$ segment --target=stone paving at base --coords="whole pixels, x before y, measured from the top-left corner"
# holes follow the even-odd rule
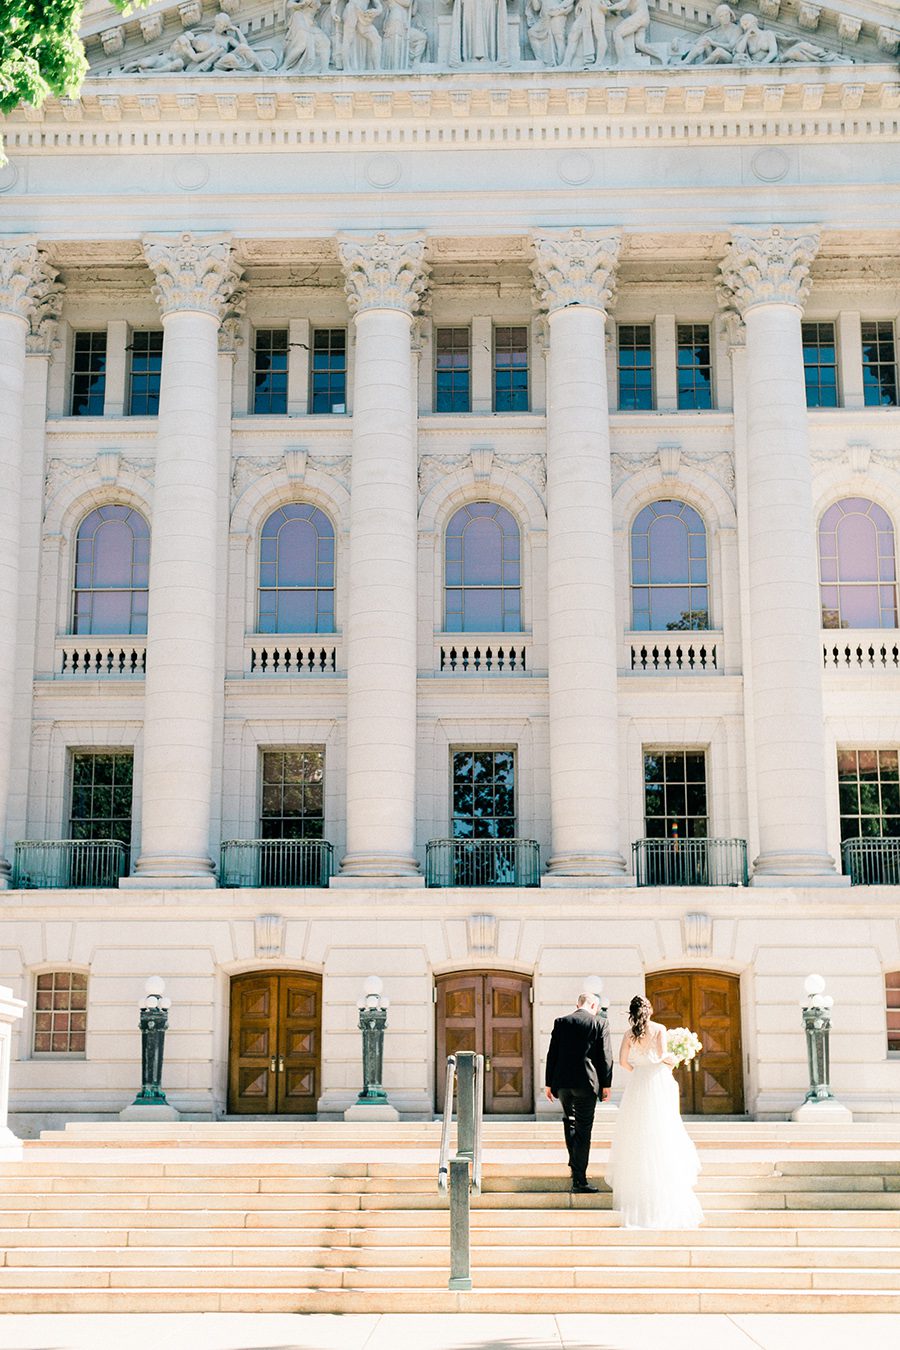
[[[344,1316],[286,1314],[110,1315],[8,1315],[0,1318],[1,1350],[160,1350],[654,1350],[838,1350],[897,1350],[900,1345],[900,1314],[790,1315],[589,1315],[583,1314],[523,1315],[457,1315],[365,1314]]]

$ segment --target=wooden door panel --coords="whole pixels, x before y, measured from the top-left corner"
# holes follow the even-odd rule
[[[321,1055],[321,976],[275,971],[237,976],[232,981],[231,990],[228,1111],[235,1114],[271,1115],[282,1114],[315,1114],[320,1089]]]
[[[681,1091],[682,1111],[686,1114],[721,1115],[743,1114],[744,1106],[739,980],[733,976],[703,971],[674,971],[650,975],[647,980],[647,995],[654,1007],[654,1018],[668,1027],[684,1025],[695,1031],[704,1046],[692,1068],[682,1068],[675,1072]]]
[[[485,1054],[490,1063],[490,1072],[485,1072],[485,1111],[489,1114],[526,1114],[534,1111],[530,989],[531,981],[525,977],[489,973],[485,977]]]
[[[436,1103],[438,1112],[443,1112],[446,1081],[446,1065],[447,1057],[460,1051],[483,1053],[484,1033],[484,983],[481,974],[468,973],[441,977],[436,981],[437,1001],[436,1036]]]
[[[279,1114],[315,1114],[320,1091],[321,1001],[321,978],[310,974],[286,973],[279,976],[279,1065],[276,1109]]]
[[[272,1069],[272,1059],[277,1056],[277,1024],[278,1002],[277,975],[255,973],[234,978],[231,985],[229,1076],[229,1112],[237,1114],[270,1114],[276,1110],[276,1073]]]

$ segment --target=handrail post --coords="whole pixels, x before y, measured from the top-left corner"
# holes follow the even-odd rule
[[[481,1172],[484,1057],[466,1050],[448,1058],[448,1077],[439,1172],[439,1188],[443,1189],[449,1176],[451,1261],[448,1289],[466,1291],[472,1289],[470,1259],[470,1195],[481,1191]],[[455,1074],[458,1098],[457,1117],[457,1155],[449,1162],[449,1122],[452,1111],[453,1076]]]
[[[475,1140],[475,1053],[468,1051],[457,1053],[456,1059],[457,1087],[458,1100],[457,1111],[457,1157],[464,1157],[474,1161]]]
[[[470,1209],[469,1180],[470,1158],[458,1156],[450,1161],[450,1214],[451,1266],[448,1290],[470,1291],[472,1287],[470,1257]]]

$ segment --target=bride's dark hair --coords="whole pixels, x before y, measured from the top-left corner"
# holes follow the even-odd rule
[[[639,1040],[643,1037],[650,1019],[652,1008],[648,1000],[642,996],[636,995],[631,999],[628,1012],[630,1028],[634,1039]]]

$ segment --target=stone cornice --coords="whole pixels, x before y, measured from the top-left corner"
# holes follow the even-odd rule
[[[571,230],[534,231],[533,240],[535,256],[532,267],[537,305],[549,315],[568,306],[587,305],[608,313],[615,294],[617,264],[621,241],[617,233],[576,228]]]
[[[345,273],[347,299],[351,313],[357,314],[369,309],[396,309],[413,316],[419,312],[426,294],[430,269],[424,260],[426,241],[424,235],[379,233],[372,237],[362,239],[346,236],[339,239],[339,253]]]
[[[774,226],[767,230],[759,231],[736,230],[720,267],[722,280],[720,296],[726,309],[730,307],[742,315],[759,304],[784,304],[802,308],[810,289],[810,269],[819,246],[819,232],[813,229],[799,230]]]
[[[58,279],[57,269],[50,264],[43,250],[34,240],[0,239],[0,313],[11,314],[28,323],[27,350],[34,353],[48,353],[54,340],[62,303],[63,285]]]
[[[230,238],[212,238],[186,233],[178,237],[148,236],[143,242],[145,258],[155,276],[153,293],[163,317],[177,311],[192,311],[210,314],[221,322],[233,312],[240,303],[242,271],[235,262]]]

